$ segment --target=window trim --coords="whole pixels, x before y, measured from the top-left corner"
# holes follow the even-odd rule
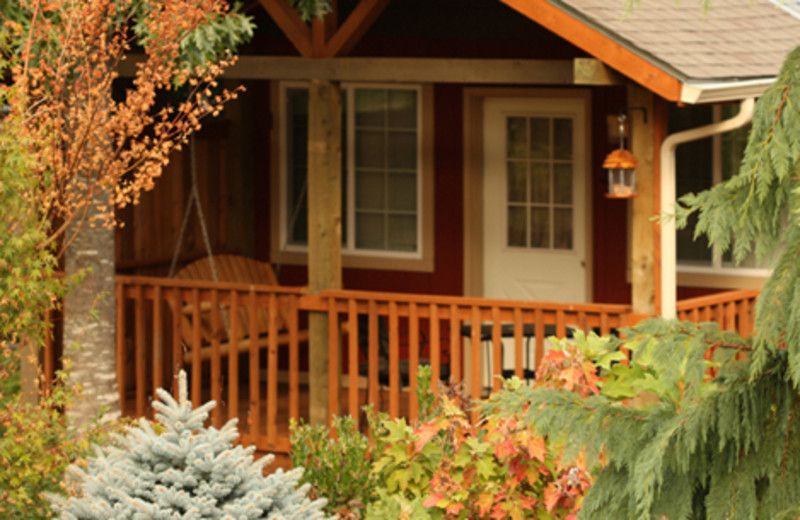
[[[434,191],[433,148],[434,127],[433,110],[433,86],[429,84],[413,84],[344,82],[340,85],[348,107],[353,107],[355,88],[379,88],[416,90],[418,97],[418,125],[417,234],[418,252],[405,252],[355,249],[355,180],[354,175],[349,175],[347,181],[347,193],[348,207],[341,209],[347,212],[347,230],[348,244],[342,244],[342,266],[348,268],[434,272]],[[271,131],[271,138],[270,259],[275,264],[307,265],[307,246],[287,243],[287,187],[288,177],[286,155],[286,89],[308,87],[308,81],[283,81],[271,83],[271,105],[274,116]],[[347,170],[354,173],[354,119],[355,111],[348,109],[347,118],[347,134],[342,145],[347,147]]]
[[[685,260],[682,262],[680,258],[676,258],[677,282],[679,286],[694,287],[735,288],[743,288],[760,287],[764,281],[771,275],[772,270],[764,268],[727,266],[723,265],[723,258],[719,255],[712,255],[711,265],[697,265]],[[712,187],[723,181],[722,160],[722,134],[716,134],[711,137],[712,141]],[[716,103],[712,108],[712,121],[716,123],[722,120],[722,105]]]

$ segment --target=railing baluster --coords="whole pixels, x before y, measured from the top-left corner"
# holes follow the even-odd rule
[[[390,417],[395,418],[399,416],[399,393],[400,389],[399,372],[399,328],[397,303],[390,300],[388,309],[389,317],[389,371],[390,401]]]
[[[419,347],[419,320],[417,304],[414,301],[409,304],[409,398],[409,417],[412,422],[418,418],[418,405],[416,389],[417,389],[417,370],[419,363],[420,356]]]
[[[173,333],[172,366],[172,372],[170,376],[170,383],[174,397],[178,399],[178,387],[175,380],[175,376],[184,366],[184,346],[181,331],[184,325],[182,314],[182,310],[183,304],[181,294],[181,289],[174,287],[172,297],[172,327]]]
[[[257,297],[255,289],[251,288],[249,295],[248,308],[249,336],[248,340],[249,358],[249,407],[250,415],[249,419],[250,427],[250,434],[254,443],[257,443],[261,427],[260,420],[260,409],[261,405],[260,392],[260,368],[258,338],[258,320]]]
[[[480,309],[477,305],[473,305],[471,309],[471,316],[470,357],[472,365],[469,384],[470,388],[470,396],[476,401],[480,399],[482,387],[481,344],[481,326]],[[472,416],[473,422],[477,417],[477,413],[473,411]]]
[[[515,376],[522,378],[524,374],[524,369],[531,369],[523,363],[523,320],[522,309],[516,306],[513,310],[514,342],[514,372]]]
[[[559,308],[556,312],[556,336],[560,339],[564,339],[566,335],[565,316],[564,311]]]
[[[218,405],[212,410],[212,422],[215,428],[220,428],[222,424],[221,406],[222,404],[220,383],[221,375],[220,335],[221,335],[219,300],[219,295],[217,289],[211,291],[211,346],[211,399],[215,401]]]
[[[341,355],[339,347],[339,325],[337,303],[335,296],[328,299],[328,337],[329,359],[329,412],[328,425],[330,425],[333,415],[339,415],[340,387],[340,367]]]
[[[275,444],[277,437],[277,413],[278,401],[277,397],[278,383],[278,307],[277,293],[270,292],[269,298],[268,350],[267,357],[267,441],[271,446]]]
[[[450,349],[451,371],[451,377],[454,383],[459,383],[463,381],[462,372],[462,346],[460,328],[459,307],[455,304],[450,304]]]
[[[498,391],[501,387],[502,383],[499,376],[502,376],[503,361],[502,326],[500,315],[500,309],[496,306],[492,306],[491,310],[492,324],[492,363],[491,380],[490,385],[494,391]]]
[[[201,396],[201,351],[202,345],[200,304],[199,289],[195,288],[191,294],[192,322],[192,332],[191,357],[192,361],[191,396],[192,403],[196,406],[202,403]]]
[[[290,419],[299,420],[299,332],[298,299],[294,294],[289,297],[289,314],[287,326],[289,333],[289,408]]]
[[[156,396],[156,390],[163,387],[163,327],[162,304],[162,290],[161,286],[154,286],[153,309],[153,395]]]
[[[605,336],[610,334],[609,316],[607,312],[600,312],[600,323],[601,335]]]
[[[736,323],[736,302],[731,301],[725,304],[726,315],[725,322],[725,330],[737,330]]]
[[[535,331],[535,364],[537,369],[544,356],[544,344],[546,332],[545,329],[543,312],[541,308],[536,308],[534,313]]]
[[[126,302],[123,284],[118,282],[116,286],[117,311],[116,338],[116,353],[117,365],[116,370],[121,412],[124,414],[126,401],[126,391],[124,367],[128,364],[126,363],[125,340],[126,331],[125,312],[125,306]]]
[[[359,417],[359,400],[358,396],[359,388],[359,372],[358,368],[359,364],[359,357],[358,346],[359,338],[358,321],[357,304],[356,300],[352,298],[348,300],[348,403],[349,413],[358,425]]]
[[[136,385],[136,415],[140,417],[145,416],[146,398],[146,368],[145,335],[145,327],[144,304],[141,285],[136,287],[135,298],[135,363]]]
[[[432,370],[431,386],[434,394],[438,395],[439,387],[439,382],[441,379],[441,347],[440,334],[439,311],[439,305],[431,303],[429,307],[430,311],[429,325],[430,343],[430,355]]]
[[[741,306],[739,316],[739,334],[743,337],[748,337],[752,334],[751,323],[751,315],[750,300],[746,298],[741,301]]]
[[[379,335],[377,302],[371,298],[368,302],[368,395],[368,403],[377,407],[379,403],[380,382],[379,381]]]
[[[238,418],[239,414],[239,330],[240,323],[239,293],[235,290],[230,290],[230,310],[229,314],[230,320],[229,344],[228,367],[228,407],[229,411],[228,418]]]

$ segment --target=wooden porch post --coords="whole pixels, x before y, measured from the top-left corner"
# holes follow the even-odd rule
[[[309,241],[308,270],[309,292],[315,295],[326,289],[338,289],[342,287],[341,262],[341,112],[341,95],[339,85],[330,81],[312,80],[309,89],[308,196],[308,211]],[[328,405],[328,392],[329,376],[338,378],[338,374],[329,374],[328,340],[338,341],[338,338],[328,338],[328,314],[316,312],[309,316],[309,387],[310,424],[327,424],[329,412]]]
[[[650,219],[658,213],[656,188],[658,184],[656,163],[654,93],[636,84],[630,84],[627,88],[627,99],[628,107],[644,107],[647,113],[647,120],[645,124],[643,110],[632,110],[628,112],[628,120],[630,124],[630,146],[639,163],[636,173],[636,186],[639,197],[633,198],[631,260],[632,312],[639,314],[656,314],[656,266],[657,256],[656,223]]]

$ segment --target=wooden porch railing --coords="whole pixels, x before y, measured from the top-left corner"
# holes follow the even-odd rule
[[[690,321],[695,323],[706,322],[717,322],[723,330],[736,330],[742,337],[749,337],[753,332],[755,305],[756,299],[760,292],[757,288],[751,290],[729,291],[711,295],[682,300],[677,303],[677,319],[684,321]]]
[[[310,296],[300,288],[259,286],[244,284],[183,281],[159,278],[117,276],[117,339],[118,377],[123,411],[129,415],[151,415],[150,402],[157,387],[174,388],[174,374],[182,367],[190,373],[192,399],[196,404],[214,398],[219,404],[211,416],[212,425],[220,426],[231,417],[239,417],[243,443],[254,444],[262,451],[289,451],[288,419],[308,416],[307,363],[307,312],[328,313],[331,369],[329,404],[332,413],[348,412],[359,420],[361,407],[370,403],[394,416],[417,417],[416,388],[419,364],[430,364],[435,392],[441,379],[464,382],[474,399],[501,385],[496,375],[528,377],[544,354],[550,334],[563,338],[576,329],[594,330],[603,335],[639,320],[626,305],[566,304],[340,290]],[[752,335],[756,290],[727,292],[678,302],[678,319],[696,322],[713,321],[744,336]],[[48,338],[42,355],[46,386],[52,383],[60,342]],[[503,371],[504,356],[512,368]]]
[[[605,334],[626,325],[630,309],[627,305],[565,304],[355,291],[327,291],[319,295],[308,295],[300,288],[276,287],[125,276],[117,276],[118,319],[117,334],[118,380],[125,413],[148,416],[155,387],[171,388],[175,372],[184,367],[190,374],[192,401],[198,403],[212,398],[220,404],[211,415],[212,425],[219,426],[232,417],[239,417],[243,442],[256,444],[259,450],[289,451],[288,419],[308,416],[308,394],[303,379],[307,335],[303,331],[308,312],[328,313],[330,366],[330,384],[330,407],[333,414],[345,410],[358,420],[362,406],[370,403],[392,414],[415,418],[419,410],[415,392],[419,364],[430,364],[434,382],[449,378],[466,384],[472,397],[481,398],[488,375],[503,375],[503,349],[513,353],[513,374],[528,376],[543,355],[548,335],[567,337],[574,329],[593,330]],[[490,385],[496,390],[500,383],[495,377]],[[531,367],[523,361],[533,355]]]

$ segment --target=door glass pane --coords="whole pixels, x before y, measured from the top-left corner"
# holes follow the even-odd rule
[[[532,207],[531,212],[530,246],[536,248],[550,248],[549,237],[549,212],[548,208]]]
[[[390,90],[388,93],[388,126],[394,128],[403,128],[416,130],[417,122],[417,112],[416,91],[412,90]]]
[[[395,169],[407,169],[411,170],[416,169],[417,163],[417,136],[415,132],[401,131],[390,131],[387,136],[388,138],[388,167]]]
[[[385,249],[384,236],[384,231],[385,215],[372,213],[356,212],[356,246],[361,249]]]
[[[357,171],[356,176],[356,209],[367,209],[382,210],[385,206],[385,175],[381,172],[373,172]]]
[[[526,158],[527,131],[526,124],[526,119],[521,117],[509,117],[507,120],[507,157],[512,158]]]
[[[572,149],[573,123],[571,119],[561,118],[557,118],[553,120],[554,130],[554,138],[553,157],[556,159],[563,159],[568,160],[572,159]]]
[[[508,246],[519,247],[526,247],[526,206],[508,206],[508,213],[507,234]]]
[[[416,251],[417,247],[417,231],[416,216],[406,215],[390,215],[388,218],[388,249],[396,251]]]
[[[417,186],[415,174],[399,173],[390,173],[388,177],[389,182],[387,196],[388,194],[388,210],[415,211],[417,207]]]
[[[385,164],[386,151],[385,140],[385,131],[358,130],[356,132],[355,155],[356,167],[361,168],[384,168]]]
[[[526,162],[522,161],[507,161],[507,202],[526,202]]]
[[[382,89],[357,89],[354,94],[355,98],[355,124],[359,127],[385,127],[386,121],[387,91]]]
[[[550,177],[549,173],[550,167],[549,163],[531,162],[531,185],[530,201],[534,203],[544,203],[546,204],[550,202]]]
[[[573,202],[572,186],[573,178],[573,169],[571,163],[563,163],[559,164],[554,164],[554,203],[559,204],[572,204]]]
[[[554,249],[572,249],[573,245],[573,210],[570,208],[554,208],[554,241],[553,245]]]
[[[530,157],[533,159],[550,159],[550,118],[530,118],[531,133],[530,146]]]

